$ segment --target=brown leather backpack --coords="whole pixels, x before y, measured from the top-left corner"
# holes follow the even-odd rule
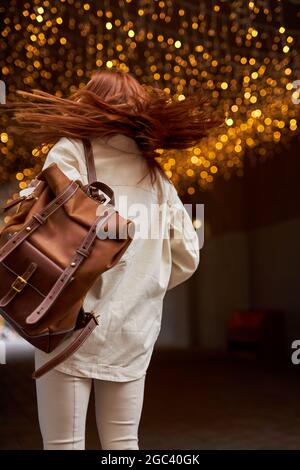
[[[82,329],[77,338],[61,352],[33,373],[32,378],[38,378],[66,359],[86,340],[98,323],[94,312],[85,312],[82,306],[86,294],[100,275],[118,262],[131,242],[134,234],[134,223],[130,220],[123,218],[115,208],[114,193],[108,185],[97,181],[91,142],[87,139],[83,139],[88,176],[88,184],[84,186],[80,181],[71,181],[54,162],[38,174],[29,184],[35,188],[32,194],[11,201],[2,207],[6,214],[11,214],[9,220],[0,233],[0,313],[9,324],[25,339],[39,349],[48,353],[52,351],[76,330]]]

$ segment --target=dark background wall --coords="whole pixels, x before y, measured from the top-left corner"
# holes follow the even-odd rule
[[[219,178],[213,190],[200,193],[194,201],[205,203],[205,241],[200,253],[200,265],[194,276],[185,284],[171,291],[166,298],[162,331],[158,341],[159,346],[187,347],[191,345],[206,349],[221,350],[226,348],[226,327],[227,321],[233,311],[239,309],[263,309],[282,310],[286,317],[286,328],[285,340],[288,348],[293,339],[300,338],[300,310],[299,281],[300,251],[299,247],[300,233],[300,200],[299,179],[300,173],[299,142],[295,139],[290,147],[263,162],[253,162],[247,157],[245,161],[245,174],[244,178],[232,177],[229,181]]]

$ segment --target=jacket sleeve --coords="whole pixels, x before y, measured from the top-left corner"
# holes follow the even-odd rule
[[[79,180],[85,184],[87,183],[87,173],[85,167],[84,151],[82,142],[77,139],[73,139],[62,137],[55,143],[48,153],[42,168],[43,170],[53,163],[56,163],[61,170],[72,180]],[[30,186],[18,192],[20,196],[27,195],[34,191],[34,187],[30,187]],[[83,153],[83,158],[80,157]]]
[[[72,180],[78,180],[83,181],[83,174],[84,170],[82,167],[82,160],[81,155],[83,151],[83,146],[80,140],[62,137],[55,143],[48,153],[42,169],[44,169],[52,163],[56,163],[61,170]]]
[[[198,235],[194,227],[190,216],[180,199],[174,186],[172,185],[171,193],[168,202],[170,209],[170,220],[169,231],[172,263],[171,272],[167,288],[169,290],[184,282],[195,272],[199,264],[200,258],[200,252]]]

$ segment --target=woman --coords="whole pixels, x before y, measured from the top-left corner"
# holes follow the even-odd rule
[[[100,325],[78,351],[36,382],[39,421],[45,449],[85,449],[85,420],[92,383],[95,393],[96,419],[102,448],[112,450],[138,449],[138,430],[142,409],[146,374],[156,340],[160,331],[163,299],[166,292],[188,279],[195,271],[199,262],[198,238],[190,218],[175,189],[155,158],[155,148],[184,149],[197,144],[210,128],[217,124],[204,109],[205,100],[197,95],[182,101],[175,100],[163,90],[142,86],[130,73],[102,70],[95,73],[87,85],[66,99],[39,92],[22,94],[33,99],[30,103],[17,103],[15,116],[19,124],[12,129],[24,136],[30,128],[30,138],[43,143],[55,143],[48,154],[43,169],[54,161],[69,178],[87,183],[87,175],[82,138],[87,137],[91,139],[98,179],[114,189],[116,206],[120,213],[140,222],[140,212],[154,210],[158,216],[161,205],[167,204],[163,229],[168,236],[145,237],[136,236],[125,254],[116,266],[103,274],[90,290],[85,299],[84,308],[100,314]],[[36,368],[40,366],[52,356],[36,349],[35,354]],[[59,346],[65,348],[67,341]],[[59,352],[57,347],[53,355]]]

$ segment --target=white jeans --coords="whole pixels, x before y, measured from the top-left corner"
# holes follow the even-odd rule
[[[137,380],[126,382],[117,382],[78,377],[53,370],[36,380],[38,412],[39,422],[43,440],[44,450],[83,450],[85,446],[85,429],[87,409],[92,385],[94,383],[95,398],[96,420],[101,445],[103,450],[138,450],[138,429],[143,405],[145,376]]]

